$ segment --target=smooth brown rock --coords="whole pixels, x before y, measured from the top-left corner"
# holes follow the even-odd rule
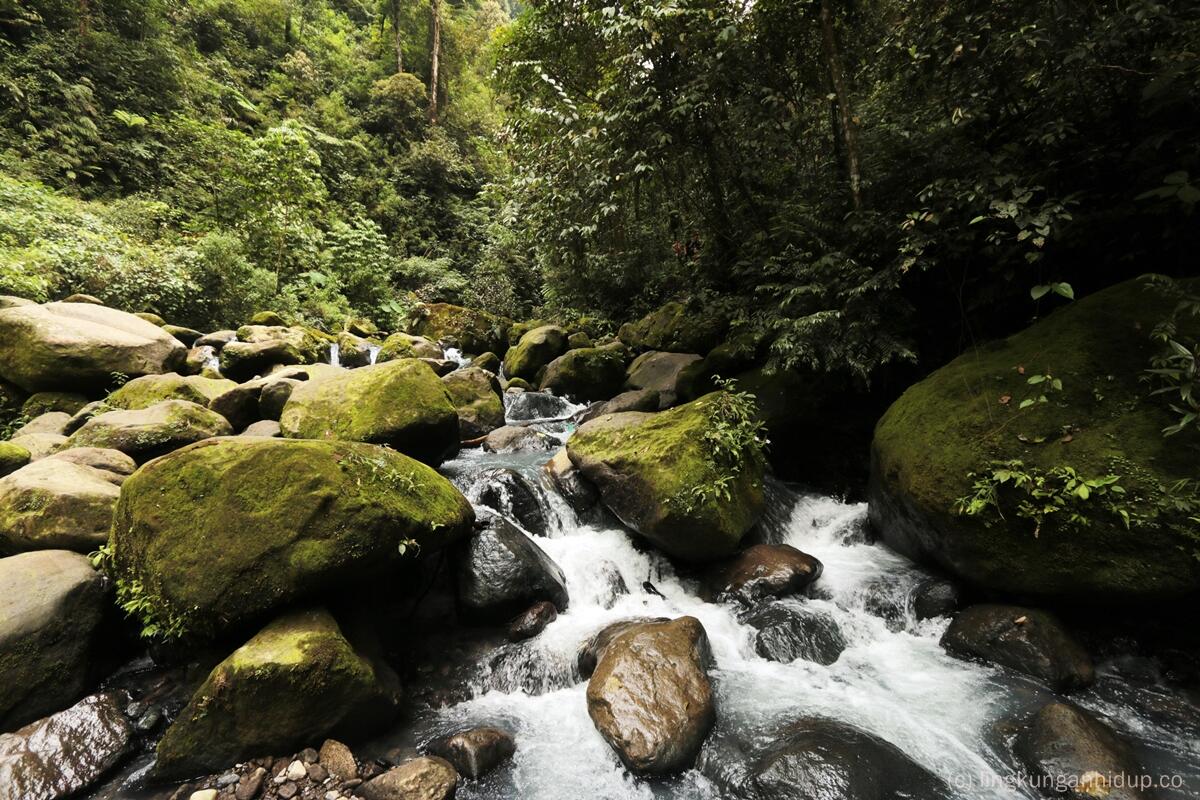
[[[319,752],[319,761],[332,776],[344,780],[350,780],[358,777],[358,770],[357,763],[350,748],[341,742],[333,739],[327,739],[322,745]]]
[[[557,618],[558,611],[554,604],[548,601],[539,601],[533,605],[510,622],[507,631],[508,640],[513,642],[522,641],[536,636],[549,624]]]
[[[492,727],[479,727],[435,740],[429,744],[428,749],[430,753],[445,759],[461,774],[470,778],[478,778],[490,772],[512,757],[516,748],[513,736],[508,732]]]
[[[1017,737],[1013,749],[1026,767],[1043,785],[1075,787],[1057,796],[1077,800],[1092,800],[1103,797],[1107,800],[1144,800],[1149,796],[1138,788],[1119,784],[1114,776],[1141,776],[1144,772],[1126,743],[1108,726],[1085,711],[1069,704],[1055,702],[1044,706]]]
[[[366,800],[449,800],[454,797],[457,785],[457,773],[452,765],[442,758],[426,756],[414,759],[390,770],[364,783],[357,789],[357,793]]]
[[[706,582],[706,595],[713,599],[732,598],[748,604],[770,596],[781,597],[801,591],[819,577],[823,567],[819,560],[789,545],[758,544],[751,546],[728,561],[713,568]]]

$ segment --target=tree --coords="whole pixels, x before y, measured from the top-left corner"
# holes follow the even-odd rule
[[[430,0],[432,33],[431,35],[429,91],[429,116],[431,124],[437,125],[438,121],[439,103],[439,64],[441,45],[441,0]]]

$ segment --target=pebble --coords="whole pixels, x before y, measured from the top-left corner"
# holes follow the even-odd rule
[[[125,711],[126,716],[130,718],[136,718],[141,716],[146,711],[148,707],[146,703],[139,701],[134,701],[128,705]]]
[[[203,790],[195,791],[190,796],[189,800],[216,800],[218,793],[217,789],[205,789]]]
[[[305,763],[310,764],[317,762],[319,757],[317,750],[310,748],[306,748],[299,754],[299,758]]]
[[[358,774],[357,765],[353,755],[349,748],[341,742],[330,739],[323,743],[320,753],[320,764],[334,777],[345,780],[357,778]]]
[[[151,708],[137,718],[135,724],[135,728],[138,732],[147,733],[153,730],[158,725],[161,720],[161,712],[157,709]]]
[[[245,775],[240,781],[234,794],[236,800],[252,800],[260,794],[266,773],[265,768],[259,767],[252,773]]]
[[[285,774],[288,781],[297,781],[301,780],[307,776],[307,771],[303,762],[299,760],[295,760],[288,767]]]
[[[218,788],[223,788],[234,784],[238,782],[239,778],[237,774],[232,772],[221,775],[217,780],[216,784]]]
[[[277,790],[279,797],[284,798],[284,800],[288,800],[297,794],[298,788],[294,782],[290,781],[285,783]]]
[[[327,770],[320,763],[309,763],[306,768],[309,779],[318,783],[324,782],[328,776]]]

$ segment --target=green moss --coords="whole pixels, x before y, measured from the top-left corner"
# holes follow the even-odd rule
[[[540,384],[541,390],[549,390],[559,395],[566,395],[579,400],[598,400],[611,398],[621,390],[625,379],[626,355],[624,348],[619,346],[572,349],[550,362],[545,371]]]
[[[678,302],[670,302],[636,322],[623,325],[619,333],[620,340],[637,350],[652,350],[674,352],[705,354],[719,343],[728,327],[727,320],[720,314],[696,307],[690,307]]]
[[[518,377],[531,382],[536,380],[541,369],[564,352],[567,346],[567,335],[565,330],[557,326],[549,325],[536,328],[524,334],[516,346],[509,349],[504,358],[504,371],[507,376]]]
[[[24,466],[31,461],[31,453],[25,448],[7,441],[0,441],[0,478]]]
[[[30,396],[22,406],[22,415],[32,419],[49,412],[61,412],[74,415],[88,403],[88,398],[80,394],[68,392],[39,392]]]
[[[111,408],[133,410],[146,408],[164,400],[183,400],[206,406],[216,397],[237,386],[234,381],[196,376],[182,376],[175,373],[161,375],[148,375],[131,380],[109,395],[105,401]]]
[[[1108,599],[1183,593],[1200,584],[1188,523],[1157,509],[1152,497],[1179,481],[1195,478],[1195,444],[1161,436],[1171,417],[1165,406],[1150,396],[1141,377],[1155,348],[1148,332],[1170,310],[1158,296],[1129,281],[1067,306],[1018,335],[971,351],[909,389],[878,422],[873,449],[873,478],[879,507],[902,504],[919,515],[928,532],[884,522],[884,533],[905,550],[932,557],[974,583],[1015,592],[1081,598],[1092,592],[1106,592]],[[955,514],[957,500],[972,493],[972,476],[991,463],[1013,460],[1042,473],[1067,465],[1086,478],[1117,474],[1130,504],[1146,508],[1145,518],[1128,529],[1115,519],[1097,519],[1083,532],[1050,524],[1034,538],[1028,524],[992,527],[981,517]],[[1050,375],[1062,382],[1062,390],[1046,393],[1028,381],[1034,375]]]
[[[410,320],[408,332],[418,334],[437,342],[445,342],[457,347],[466,353],[499,352],[506,346],[507,333],[512,324],[512,320],[485,312],[444,303],[419,305],[414,311]]]

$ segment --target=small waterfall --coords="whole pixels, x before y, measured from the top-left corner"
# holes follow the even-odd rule
[[[452,347],[448,347],[444,349],[444,359],[457,363],[457,368],[462,368],[470,364],[471,359],[465,356],[460,349]]]
[[[203,363],[203,368],[219,371],[220,365],[219,355],[216,350],[210,347],[209,352]]]
[[[378,356],[381,350],[381,346],[372,344],[367,345],[369,365],[372,365],[376,364]]]
[[[330,365],[335,366],[340,366],[340,345],[335,342],[330,345],[329,360]]]

